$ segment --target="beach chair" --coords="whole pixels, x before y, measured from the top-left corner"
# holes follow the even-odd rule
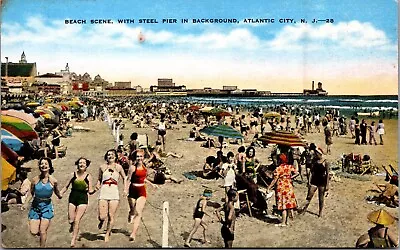
[[[386,172],[386,176],[385,181],[389,181],[392,177],[393,175],[397,175],[398,177],[398,173],[394,167],[393,169],[393,166],[389,164],[389,166],[386,166],[382,165],[382,167],[385,171]]]
[[[248,197],[247,190],[245,189],[243,190],[238,190],[237,192],[239,195],[240,198],[240,194],[244,194],[246,198],[246,204],[249,211],[249,214],[251,218],[252,216],[252,210],[250,202]],[[239,197],[239,201],[240,203],[240,199]]]
[[[139,148],[147,148],[149,146],[148,141],[149,141],[148,136],[147,134],[138,134],[137,140],[139,143]]]

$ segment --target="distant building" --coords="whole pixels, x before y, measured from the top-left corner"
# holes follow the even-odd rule
[[[186,86],[182,85],[178,86],[176,86],[172,79],[163,78],[159,78],[161,79],[158,79],[158,85],[156,86],[150,86],[150,92],[161,92],[165,93],[176,92],[176,93],[181,92],[186,92]]]
[[[303,91],[303,95],[309,95],[326,96],[328,94],[324,89],[323,91],[322,84],[321,82],[318,82],[318,88],[314,90],[314,81],[312,81],[312,88],[311,90],[307,89],[304,89]]]
[[[91,83],[90,81],[89,89],[93,91],[100,91],[100,92],[105,90],[106,88],[110,86],[110,83],[102,78],[98,73],[97,77],[96,75]]]
[[[115,85],[113,86],[120,88],[131,88],[131,83],[130,81],[128,82],[115,82]]]
[[[223,86],[223,89],[221,90],[228,91],[235,91],[239,88],[236,86]]]
[[[175,86],[175,82],[174,84],[172,79],[163,78],[159,78],[158,81],[158,87],[164,88],[162,87],[173,87]]]
[[[23,52],[19,61],[19,63],[8,62],[8,57],[6,57],[6,63],[1,63],[1,78],[4,83],[9,87],[9,92],[14,93],[20,93],[26,88],[35,82],[35,77],[37,73],[36,63],[27,63],[26,54]]]
[[[59,95],[61,92],[61,85],[59,84],[52,84],[44,82],[40,83],[34,83],[28,88],[28,92],[36,94],[37,93],[41,94],[42,96],[55,95]]]

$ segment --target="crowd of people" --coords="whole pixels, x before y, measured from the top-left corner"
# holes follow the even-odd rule
[[[120,185],[129,205],[127,220],[132,226],[129,240],[135,242],[147,198],[147,184],[156,189],[167,180],[177,183],[183,182],[172,175],[170,170],[164,166],[163,159],[167,157],[181,158],[185,155],[166,151],[168,130],[174,129],[180,120],[194,126],[188,138],[194,141],[205,141],[205,146],[219,148],[215,156],[211,155],[205,159],[202,176],[206,179],[223,179],[225,204],[215,211],[215,215],[207,213],[207,202],[212,196],[212,190],[205,190],[197,202],[193,216],[194,225],[183,245],[190,247],[191,240],[199,227],[203,227],[203,243],[207,242],[207,225],[203,216],[216,217],[221,223],[221,235],[227,248],[233,247],[235,232],[235,221],[238,215],[243,212],[243,189],[248,197],[247,212],[253,211],[263,215],[268,215],[268,199],[275,193],[275,201],[273,213],[279,217],[279,223],[275,226],[286,227],[289,223],[289,218],[294,218],[294,210],[301,214],[307,211],[314,194],[318,189],[319,209],[318,216],[323,217],[324,199],[328,194],[330,166],[324,154],[330,154],[334,136],[347,135],[348,129],[358,144],[367,144],[366,130],[369,130],[369,144],[376,144],[374,133],[378,134],[383,145],[384,125],[381,119],[376,127],[373,121],[369,127],[364,118],[358,126],[358,120],[352,117],[348,125],[344,116],[339,116],[338,112],[328,112],[323,116],[316,112],[311,111],[304,114],[298,111],[281,108],[270,110],[280,112],[280,117],[266,118],[260,109],[255,109],[253,113],[240,115],[238,119],[232,116],[230,126],[240,131],[245,140],[230,142],[241,144],[236,153],[230,151],[225,155],[222,150],[223,146],[222,139],[217,142],[200,134],[196,127],[209,125],[213,123],[228,123],[221,117],[214,120],[197,112],[187,110],[187,105],[183,103],[173,103],[169,106],[162,103],[136,105],[129,102],[121,102],[108,105],[91,105],[80,119],[86,120],[90,117],[107,122],[116,142],[115,148],[108,150],[104,156],[104,163],[98,168],[98,176],[93,177],[86,171],[92,161],[82,156],[75,161],[76,171],[71,173],[67,183],[61,188],[53,175],[54,169],[51,162],[59,157],[60,138],[70,135],[72,131],[68,118],[62,119],[58,125],[49,131],[43,130],[38,141],[32,141],[32,147],[38,152],[43,152],[38,162],[40,174],[29,181],[26,174],[18,174],[22,184],[18,195],[10,195],[8,202],[24,204],[22,208],[26,210],[33,198],[28,214],[30,233],[40,237],[40,246],[45,247],[48,228],[54,215],[54,211],[51,198],[54,193],[60,200],[71,186],[68,202],[68,218],[72,235],[70,247],[75,247],[79,231],[79,226],[88,206],[89,196],[98,192],[98,230],[107,222],[104,241],[109,242],[115,222],[116,211],[121,199],[119,189]],[[256,156],[256,148],[266,146],[257,142],[258,136],[269,130],[279,130],[290,131],[300,136],[309,133],[322,133],[325,137],[326,151],[312,143],[307,145],[302,153],[295,147],[274,147],[271,156],[272,163],[268,169]],[[123,127],[122,118],[126,118],[139,128],[153,128],[158,135],[154,146],[139,142],[138,133],[133,132],[126,144],[120,131]],[[306,174],[308,191],[303,206],[298,205],[293,183],[300,176],[302,183]],[[389,238],[391,246],[397,245],[391,233],[377,227],[368,242],[376,241],[374,237]],[[363,237],[357,245],[361,246],[369,244]]]

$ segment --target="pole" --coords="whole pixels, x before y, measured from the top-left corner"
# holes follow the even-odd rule
[[[162,248],[168,248],[168,233],[169,227],[168,229],[169,223],[169,216],[168,218],[169,210],[169,204],[166,200],[163,204],[163,226],[162,243]]]

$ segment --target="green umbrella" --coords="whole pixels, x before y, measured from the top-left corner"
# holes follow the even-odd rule
[[[202,129],[198,132],[214,136],[221,136],[227,138],[242,139],[243,137],[241,133],[233,128],[227,125],[217,125],[213,126],[210,126]]]

